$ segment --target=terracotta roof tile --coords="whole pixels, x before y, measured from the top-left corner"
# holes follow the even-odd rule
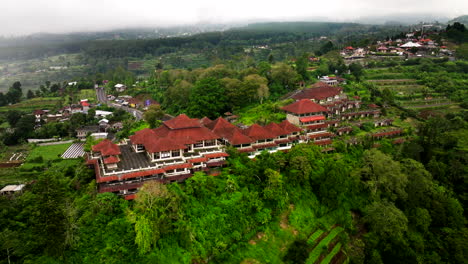
[[[244,130],[243,131],[244,134],[249,137],[256,141],[258,140],[273,139],[277,137],[274,134],[262,127],[257,124],[253,124],[248,128]]]
[[[201,125],[198,119],[192,119],[188,117],[188,116],[184,114],[180,114],[180,115],[170,120],[164,122],[163,124],[169,128],[172,129],[192,128],[197,127],[201,127]]]
[[[312,88],[305,89],[292,96],[292,98],[297,100],[306,99],[310,99],[321,100],[325,99],[329,97],[333,97],[340,94],[341,93],[343,89],[341,87],[331,86],[323,82],[316,82],[312,87]]]
[[[106,139],[93,146],[92,147],[92,151],[95,152],[101,152],[101,155],[105,156],[114,155],[120,155],[121,153],[119,146],[111,142],[110,140]]]
[[[272,122],[264,127],[266,129],[272,133],[277,136],[282,136],[290,134],[288,133],[290,132],[286,131],[281,127],[277,124]]]
[[[281,128],[289,133],[297,132],[301,132],[303,130],[298,127],[292,124],[287,120],[283,120],[279,125]]]
[[[217,153],[212,153],[206,154],[203,156],[209,159],[223,157],[227,157],[230,155],[224,152],[219,152]]]
[[[229,137],[227,139],[230,144],[233,145],[248,144],[254,142],[255,140],[245,135],[238,130],[235,130],[233,134]]]
[[[117,157],[115,156],[111,156],[109,157],[104,159],[104,164],[114,164],[119,162],[121,160]]]
[[[296,114],[317,113],[329,112],[328,111],[325,107],[324,107],[316,103],[315,103],[308,99],[302,99],[302,100],[294,102],[294,103],[282,107],[283,110]]]
[[[197,163],[206,162],[209,160],[205,157],[199,157],[201,158],[196,158],[188,160],[190,163]]]
[[[182,164],[177,164],[168,166],[163,168],[166,172],[171,170],[187,168],[191,168],[194,166],[190,163],[180,163]]]

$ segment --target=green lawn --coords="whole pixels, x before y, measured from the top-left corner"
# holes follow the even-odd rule
[[[35,168],[39,168],[43,167],[46,163],[50,161],[56,163],[60,163],[64,160],[60,157],[65,151],[73,143],[68,143],[64,144],[53,145],[43,146],[38,146],[32,149],[25,162],[20,168],[24,171],[32,170]],[[36,159],[42,156],[42,161]]]

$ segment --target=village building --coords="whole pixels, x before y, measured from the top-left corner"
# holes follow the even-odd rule
[[[342,87],[335,86],[331,86],[323,82],[317,82],[310,88],[297,91],[297,92],[290,97],[296,100],[308,99],[323,106],[328,109],[330,116],[335,115],[339,115],[340,113],[353,108],[360,108],[360,100],[349,100],[347,96],[343,91]]]
[[[311,140],[315,142],[322,141],[331,144],[331,140],[330,139],[331,133],[327,132],[328,126],[326,122],[326,115],[329,111],[328,109],[322,106],[307,99],[302,99],[291,104],[287,105],[282,108],[287,114],[287,120],[303,128],[306,133],[303,140],[307,141]]]
[[[99,131],[99,126],[86,126],[76,129],[77,138],[80,139],[84,140],[88,135],[94,133],[98,133]]]
[[[7,185],[0,190],[0,195],[11,195],[22,191],[26,185],[24,184],[21,184],[17,185]]]
[[[125,91],[127,87],[125,86],[127,85],[121,84],[116,84],[114,87],[117,92],[121,92]]]

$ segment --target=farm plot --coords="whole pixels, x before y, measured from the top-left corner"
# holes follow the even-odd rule
[[[40,146],[36,147],[32,150],[27,158],[25,163],[21,166],[21,170],[31,170],[37,168],[41,168],[45,166],[49,162],[59,162],[63,160],[61,156],[73,143],[66,143],[64,144],[50,145],[44,146]]]
[[[49,109],[55,107],[62,99],[59,97],[50,97],[48,98],[35,98],[27,100],[24,101],[19,103],[7,106],[1,107],[0,108],[0,112],[5,112],[13,109],[15,110],[27,112],[31,112],[37,109]]]
[[[343,263],[347,258],[342,250],[342,245],[338,241],[338,236],[344,229],[338,226],[333,226],[330,230],[324,231],[319,229],[312,234],[307,241],[307,244],[312,247],[308,258],[305,263],[310,264],[319,263],[323,264],[327,264],[331,262],[336,263]]]

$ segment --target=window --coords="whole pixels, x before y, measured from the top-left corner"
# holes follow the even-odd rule
[[[195,143],[194,146],[196,148],[204,147],[203,146],[203,141],[199,141]]]
[[[167,158],[171,157],[171,152],[167,151],[168,152],[161,152],[161,158]]]
[[[176,157],[180,156],[180,150],[176,150],[172,151],[172,157]]]
[[[137,151],[143,151],[144,150],[144,146],[142,144],[138,144],[137,147]]]
[[[215,144],[215,140],[209,140],[205,141],[205,146],[214,146]]]

